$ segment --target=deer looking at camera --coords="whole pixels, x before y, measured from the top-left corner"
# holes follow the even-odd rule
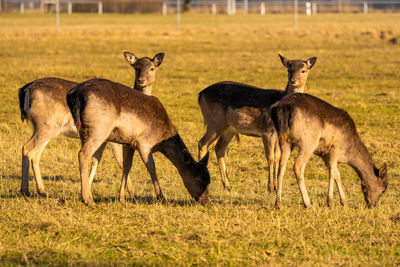
[[[92,79],[76,86],[67,94],[67,102],[79,133],[82,144],[78,157],[80,170],[82,195],[83,202],[89,205],[94,205],[88,174],[88,167],[90,159],[105,142],[114,142],[123,144],[123,172],[121,184],[120,197],[122,203],[125,199],[125,191],[126,179],[131,168],[133,154],[137,149],[152,179],[158,200],[165,200],[159,185],[152,153],[158,151],[163,153],[177,168],[189,193],[198,201],[204,204],[209,203],[208,190],[210,179],[207,167],[208,153],[198,163],[193,159],[161,103],[157,98],[143,94],[117,83],[102,79]]]
[[[199,142],[199,158],[202,158],[207,152],[209,147],[214,141],[218,139],[215,149],[224,188],[231,190],[224,159],[226,150],[233,137],[239,134],[258,137],[262,138],[269,169],[268,189],[271,193],[276,187],[278,166],[279,150],[275,129],[269,115],[269,109],[271,105],[278,101],[285,95],[296,92],[304,92],[307,77],[310,69],[316,64],[317,57],[312,57],[305,61],[299,60],[289,60],[279,54],[282,64],[288,69],[288,81],[285,91],[269,89],[268,90],[234,82],[222,82],[211,85],[199,93],[198,101],[200,106],[206,128],[206,132]]]
[[[334,181],[337,185],[341,204],[345,205],[346,201],[344,191],[341,184],[339,171],[336,163],[344,163],[350,165],[359,176],[364,197],[368,207],[374,207],[378,202],[380,197],[385,191],[388,185],[387,166],[385,162],[380,169],[376,167],[372,158],[357,132],[354,121],[346,111],[339,109],[316,97],[305,94],[290,94],[271,107],[271,117],[277,131],[281,153],[279,169],[277,196],[275,206],[280,209],[283,178],[286,169],[286,165],[292,149],[298,148],[298,154],[293,168],[305,207],[310,207],[311,203],[304,182],[304,172],[306,163],[313,153],[322,158],[329,171],[329,185],[327,203],[331,207],[333,203],[333,193]]]
[[[79,138],[74,122],[66,102],[66,96],[68,91],[79,83],[57,78],[42,78],[29,83],[19,89],[19,103],[22,121],[27,120],[31,122],[33,129],[33,135],[22,148],[22,167],[21,192],[26,195],[30,195],[29,188],[29,166],[31,163],[34,174],[38,193],[41,195],[46,195],[46,191],[41,176],[39,165],[41,153],[49,141],[60,134],[72,138]],[[146,57],[142,58],[138,58],[128,51],[123,51],[125,58],[134,68],[136,73],[134,89],[151,93],[151,89],[154,82],[156,69],[161,63],[165,54],[159,53],[152,59]],[[94,156],[91,168],[90,181],[92,183],[96,169],[101,158],[105,145]],[[122,169],[122,147],[117,144],[110,143],[115,158]],[[129,193],[133,195],[133,187],[129,178],[127,184]]]

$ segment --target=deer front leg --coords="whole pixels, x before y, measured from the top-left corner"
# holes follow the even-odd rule
[[[123,169],[123,145],[115,143],[110,143],[110,145],[113,155],[121,169],[122,171]],[[134,188],[130,177],[129,174],[126,180],[127,188],[129,193],[133,198],[134,194]]]
[[[226,150],[229,144],[233,138],[234,136],[234,132],[230,131],[226,131],[219,139],[216,145],[215,149],[216,155],[220,170],[222,183],[225,189],[229,191],[231,190],[231,187],[229,183],[227,171],[224,159]]]
[[[139,151],[141,158],[150,174],[154,187],[156,193],[157,199],[163,201],[161,202],[165,202],[165,199],[163,195],[157,178],[154,160],[153,158],[151,149],[146,147],[139,147]]]
[[[132,148],[128,148],[130,147],[123,146],[123,171],[122,175],[121,184],[119,195],[119,199],[121,203],[125,203],[125,195],[127,180],[129,172],[132,166],[132,162],[134,153],[136,151]]]

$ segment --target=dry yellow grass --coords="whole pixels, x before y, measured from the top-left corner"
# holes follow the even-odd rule
[[[4,264],[93,265],[129,264],[148,265],[359,265],[400,265],[399,195],[400,117],[399,69],[400,59],[400,14],[345,15],[326,14],[309,17],[300,16],[299,31],[292,30],[292,15],[236,16],[183,15],[182,32],[175,32],[175,16],[86,14],[61,15],[61,30],[54,30],[55,17],[51,15],[2,15],[0,21],[0,164],[0,262]],[[267,173],[261,140],[242,136],[240,144],[231,143],[227,162],[233,193],[223,191],[214,154],[210,159],[212,205],[205,207],[192,202],[177,172],[161,154],[155,157],[160,182],[169,203],[161,204],[153,202],[153,188],[148,174],[136,155],[131,173],[136,189],[136,199],[123,206],[116,200],[121,172],[107,150],[99,167],[93,189],[97,205],[92,209],[81,204],[79,197],[80,188],[77,158],[80,141],[59,137],[48,144],[42,156],[41,169],[50,193],[48,198],[33,197],[25,199],[19,192],[21,149],[31,134],[30,126],[22,124],[19,117],[17,89],[29,81],[46,76],[54,76],[79,81],[101,76],[131,86],[133,81],[133,72],[122,57],[122,49],[130,50],[139,56],[151,56],[162,51],[167,53],[153,90],[165,106],[191,152],[197,156],[197,142],[204,132],[201,114],[197,104],[197,93],[208,85],[221,80],[233,80],[266,88],[285,88],[286,74],[277,56],[278,51],[289,58],[320,57],[308,78],[306,91],[347,110],[354,119],[361,135],[377,163],[389,162],[390,186],[376,209],[366,209],[356,173],[347,166],[339,167],[349,202],[348,207],[341,207],[335,194],[335,206],[330,209],[325,205],[329,176],[321,161],[314,157],[306,168],[306,183],[314,206],[305,211],[290,167],[284,181],[283,209],[277,212],[273,207],[275,196],[267,193]],[[396,37],[398,44],[389,42]],[[31,180],[31,191],[36,190]]]

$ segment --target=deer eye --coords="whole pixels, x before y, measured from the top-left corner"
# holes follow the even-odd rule
[[[303,69],[302,72],[303,73],[305,73],[307,71]]]
[[[152,67],[151,66],[150,71],[154,71],[155,69],[156,68]]]

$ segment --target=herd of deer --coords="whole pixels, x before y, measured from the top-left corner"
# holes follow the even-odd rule
[[[135,71],[134,89],[105,79],[93,79],[80,83],[54,78],[42,78],[29,83],[19,89],[19,101],[22,121],[29,120],[33,127],[33,134],[22,150],[22,173],[21,192],[29,196],[29,166],[32,165],[38,193],[46,195],[39,167],[40,154],[50,140],[60,134],[73,138],[80,138],[82,145],[78,155],[81,181],[81,194],[84,204],[94,205],[91,189],[94,176],[106,144],[110,142],[113,154],[122,170],[122,177],[119,198],[121,202],[125,202],[125,191],[134,194],[132,183],[128,175],[132,165],[133,154],[137,149],[151,177],[158,200],[165,200],[158,182],[152,153],[158,151],[164,154],[178,170],[188,191],[193,198],[203,204],[211,202],[208,195],[210,176],[207,167],[209,146],[218,139],[215,148],[223,185],[227,190],[231,190],[224,159],[227,147],[234,137],[240,134],[262,138],[269,169],[268,190],[276,193],[275,208],[281,208],[282,182],[291,150],[297,148],[298,154],[293,168],[305,207],[311,206],[304,180],[305,165],[313,153],[321,157],[329,171],[328,206],[332,206],[334,181],[337,185],[341,204],[347,204],[341,183],[337,163],[346,163],[354,169],[360,178],[362,190],[368,207],[375,207],[388,185],[387,164],[377,169],[370,154],[357,133],[355,124],[349,114],[316,97],[304,93],[307,75],[318,59],[314,57],[307,60],[289,60],[279,54],[283,65],[288,71],[288,82],[285,90],[262,89],[234,82],[222,82],[214,84],[201,91],[198,100],[206,128],[206,132],[199,142],[199,162],[192,157],[160,101],[151,95],[156,72],[166,54],[160,53],[151,58],[139,58],[127,51],[123,51],[125,58]]]

